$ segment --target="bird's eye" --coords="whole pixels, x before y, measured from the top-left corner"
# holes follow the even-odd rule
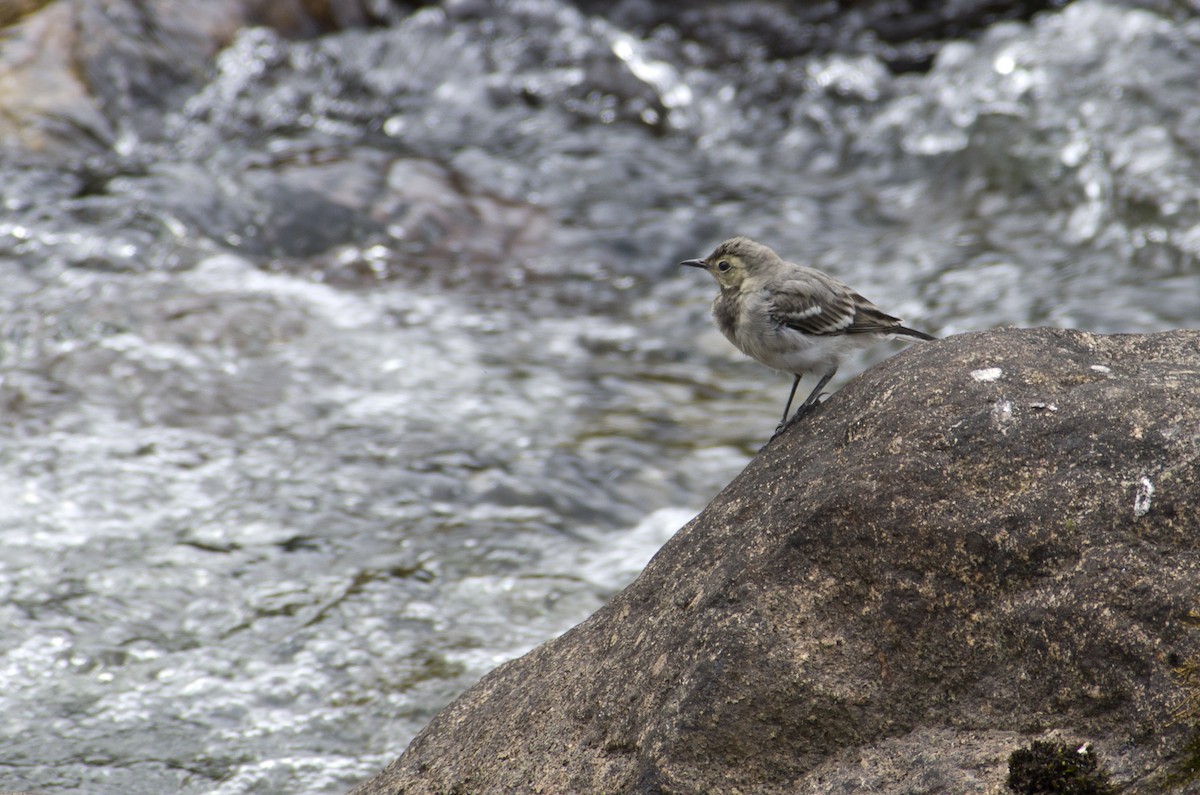
[[[717,263],[717,267],[719,271],[724,272],[728,271],[731,267],[728,261],[723,260]]]

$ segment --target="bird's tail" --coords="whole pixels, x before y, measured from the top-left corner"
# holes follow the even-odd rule
[[[892,334],[909,337],[920,340],[927,341],[935,340],[938,338],[923,332],[900,325],[888,329],[888,332]]]

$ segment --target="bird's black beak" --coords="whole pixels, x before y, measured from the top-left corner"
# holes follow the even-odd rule
[[[680,266],[688,266],[706,269],[707,265],[705,261],[701,259],[692,259],[690,260],[686,260],[679,263]]]

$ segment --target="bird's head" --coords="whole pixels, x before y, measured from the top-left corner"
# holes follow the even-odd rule
[[[771,249],[748,238],[739,236],[724,241],[705,259],[684,260],[680,265],[701,268],[712,274],[722,288],[735,290],[739,289],[745,279],[768,267],[773,263],[779,261],[779,257]]]

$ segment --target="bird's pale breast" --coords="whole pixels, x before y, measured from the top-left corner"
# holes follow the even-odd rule
[[[713,314],[719,329],[742,352],[768,366],[789,373],[824,373],[833,369],[844,354],[871,341],[864,336],[839,335],[817,336],[802,333],[779,323],[765,308],[765,304],[770,301],[770,294],[764,290],[736,294],[722,293],[713,303]]]

